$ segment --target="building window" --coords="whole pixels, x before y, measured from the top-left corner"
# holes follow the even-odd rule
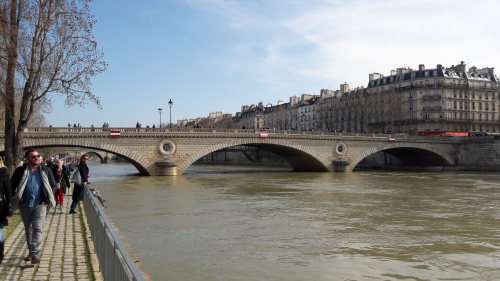
[[[425,75],[426,77],[429,76],[429,72],[427,71],[425,71]],[[427,84],[427,83],[426,82],[426,84]]]
[[[413,108],[413,104],[411,101],[409,104],[409,109],[412,110]]]
[[[479,110],[482,110],[482,103],[479,103]]]
[[[425,97],[429,97],[430,95],[430,91],[425,91]]]
[[[475,109],[475,102],[472,102],[472,109],[476,110]]]
[[[471,93],[472,98],[475,98],[475,92],[473,90]]]
[[[412,99],[413,97],[413,92],[410,92],[409,94],[409,98]]]
[[[413,114],[410,114],[409,116],[409,120],[412,121],[413,121]]]
[[[430,120],[430,115],[431,114],[427,113],[425,115],[425,120]]]
[[[437,76],[437,71],[433,71],[433,76]]]
[[[457,97],[457,92],[455,89],[453,92],[453,97],[457,98],[455,97]]]

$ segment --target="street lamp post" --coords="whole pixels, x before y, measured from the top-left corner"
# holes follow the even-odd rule
[[[158,110],[160,117],[160,123],[159,127],[162,128],[161,123],[161,118],[162,108],[158,108]]]
[[[171,119],[171,109],[173,105],[173,103],[171,99],[170,99],[168,103],[168,104],[170,108],[170,129],[172,124]]]

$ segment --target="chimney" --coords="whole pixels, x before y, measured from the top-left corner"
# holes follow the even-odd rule
[[[437,64],[437,69],[439,70],[443,68],[441,64]]]
[[[419,71],[425,70],[425,65],[424,64],[420,64],[419,67]]]

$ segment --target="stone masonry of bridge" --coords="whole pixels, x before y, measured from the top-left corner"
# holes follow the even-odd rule
[[[194,162],[205,155],[221,149],[238,145],[252,146],[270,151],[285,159],[296,171],[318,171],[322,172],[345,171],[352,171],[361,160],[374,153],[381,151],[389,153],[406,165],[421,166],[434,166],[475,165],[480,164],[494,166],[500,164],[496,155],[500,148],[498,140],[492,137],[479,138],[475,137],[426,137],[397,135],[394,142],[389,142],[389,135],[328,133],[320,132],[270,131],[267,137],[263,137],[260,130],[196,129],[146,129],[124,128],[111,129],[79,128],[75,131],[67,128],[29,128],[25,134],[23,148],[64,147],[80,147],[112,153],[128,160],[144,175],[180,175]],[[481,155],[484,156],[481,164],[475,155],[482,150],[481,146],[485,148]],[[120,137],[110,137],[110,130],[120,131]],[[3,139],[0,139],[0,153],[4,151]]]

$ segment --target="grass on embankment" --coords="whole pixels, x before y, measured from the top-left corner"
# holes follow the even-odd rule
[[[15,229],[22,221],[19,210],[18,209],[15,213],[14,211],[13,217],[9,219],[9,223],[8,226],[4,227],[4,235],[5,239],[8,239],[9,237]]]

